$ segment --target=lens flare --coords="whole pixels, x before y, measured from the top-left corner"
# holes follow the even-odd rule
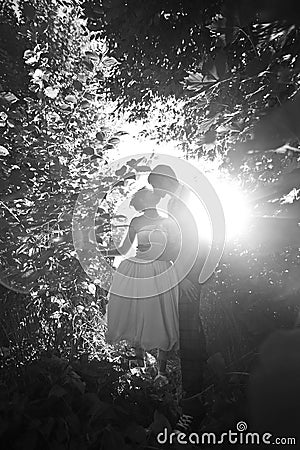
[[[247,203],[247,198],[238,183],[221,176],[217,171],[207,175],[216,191],[218,195],[224,210],[226,229],[226,241],[232,241],[243,236],[246,230],[249,222],[249,207]],[[201,237],[210,242],[212,237],[210,220],[205,208],[194,195],[191,198],[190,208],[193,214],[196,219]]]
[[[247,205],[246,197],[237,185],[232,184],[228,183],[220,183],[221,191],[219,191],[219,196],[224,209],[225,220],[226,224],[226,232],[227,240],[231,240],[238,237],[241,237],[246,230],[249,218],[249,209]]]

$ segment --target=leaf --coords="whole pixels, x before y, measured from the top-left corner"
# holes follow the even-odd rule
[[[187,72],[189,74],[187,78],[186,76],[184,79],[187,83],[194,84],[194,83],[199,84],[199,83],[202,84],[203,80],[203,75],[199,73],[195,73]]]
[[[115,173],[117,176],[121,176],[125,174],[127,170],[127,168],[124,164],[120,169],[116,170]]]
[[[92,72],[94,69],[94,65],[92,61],[88,60],[83,60],[83,63],[86,68],[90,71]]]
[[[115,136],[119,136],[128,135],[129,133],[125,131],[119,131],[115,133]]]
[[[65,101],[71,103],[77,103],[77,99],[75,95],[68,95],[65,97]]]
[[[88,286],[88,290],[90,293],[90,295],[91,293],[94,297],[96,293],[96,286],[92,283],[91,282]]]
[[[216,140],[217,136],[217,134],[215,130],[210,130],[206,132],[203,137],[203,143],[207,145],[210,144],[214,144]]]
[[[6,122],[5,121],[7,120],[8,116],[4,111],[1,111],[0,114],[0,121]]]
[[[103,148],[103,150],[108,150],[113,149],[116,147],[114,145],[110,144],[106,144]]]
[[[137,172],[149,172],[151,171],[151,167],[150,167],[146,165],[141,165],[143,166],[137,166],[136,169]]]
[[[209,71],[209,72],[212,76],[214,80],[218,81],[219,79],[218,73],[217,70],[215,63],[214,65],[212,65],[208,71]],[[210,81],[212,80],[207,80]]]
[[[79,106],[84,109],[88,109],[90,106],[90,102],[86,100],[85,100],[81,102]]]
[[[120,141],[120,139],[118,138],[113,138],[109,139],[108,143],[113,144],[111,145],[115,145],[119,143]]]
[[[36,15],[36,9],[29,3],[24,3],[23,6],[23,12],[24,16],[30,19],[34,19]]]
[[[64,110],[69,110],[69,111],[71,110],[70,105],[69,105],[65,103],[61,103],[60,106],[61,109]]]
[[[44,89],[44,93],[47,97],[52,99],[56,98],[59,92],[59,90],[58,88],[54,88],[50,86],[48,86],[48,87]]]
[[[116,58],[112,57],[104,57],[101,62],[102,62],[102,64],[105,68],[109,68],[110,69],[115,66],[119,64],[120,64],[117,60]]]
[[[132,158],[131,160],[127,161],[127,164],[131,167],[135,167],[137,165],[138,161],[136,159]]]
[[[32,57],[33,55],[34,57],[34,52],[31,50],[26,50],[23,55],[24,59],[27,59]]]
[[[109,217],[111,217],[109,213],[105,213],[101,215],[101,220],[107,220],[111,218]]]
[[[50,250],[47,250],[41,253],[39,260],[43,265],[49,258],[49,257],[53,256],[53,249],[48,249]]]
[[[198,126],[197,131],[198,131],[200,135],[204,134],[210,130],[210,129],[215,123],[218,119],[219,118],[219,114],[216,114],[216,115],[212,117],[207,119],[203,119],[201,122]]]
[[[5,230],[9,228],[10,226],[6,219],[4,218],[6,217],[1,217],[0,220],[0,230],[4,231]]]
[[[22,173],[22,171],[17,169],[13,169],[11,172],[9,179],[9,182],[16,185],[21,185],[23,180]]]
[[[93,101],[95,98],[95,94],[88,92],[86,92],[83,97],[88,100],[89,100]]]
[[[86,51],[85,53],[86,57],[87,57],[96,63],[99,62],[99,56],[96,52],[90,51]]]
[[[172,430],[172,428],[167,418],[161,413],[157,410],[155,410],[154,415],[154,419],[149,428],[150,428],[155,435],[167,429],[167,430],[169,434]]]
[[[100,141],[101,142],[104,140],[105,136],[105,134],[101,131],[100,131],[96,133],[96,139]]]
[[[94,155],[94,149],[90,146],[86,146],[88,147],[83,148],[83,150],[82,150],[84,154],[89,155]]]
[[[4,146],[0,146],[0,157],[3,156],[7,156],[9,155],[9,151]]]
[[[81,91],[83,87],[82,83],[80,81],[76,80],[73,82],[73,84],[74,88],[78,91]]]
[[[298,92],[293,99],[276,108],[271,108],[270,111],[255,124],[253,130],[254,139],[252,141],[246,142],[248,149],[255,150],[273,150],[283,146],[291,140],[291,139],[300,138],[300,129],[298,117],[299,117],[300,105],[300,95]]]
[[[9,92],[1,92],[0,94],[0,98],[8,102],[9,103],[14,103],[19,100],[13,93]]]
[[[26,64],[31,65],[32,65],[38,62],[38,57],[36,56],[34,56],[30,58],[25,61]]]

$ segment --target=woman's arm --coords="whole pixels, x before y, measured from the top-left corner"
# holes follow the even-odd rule
[[[122,243],[119,247],[117,247],[110,249],[100,250],[100,253],[103,253],[105,256],[112,257],[126,254],[130,249],[134,241],[137,232],[136,229],[136,218],[134,218],[129,225],[129,227],[126,235]]]

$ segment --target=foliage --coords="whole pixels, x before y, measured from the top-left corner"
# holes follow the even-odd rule
[[[188,157],[222,161],[220,171],[238,179],[249,195],[253,217],[247,234],[248,242],[234,242],[234,248],[228,247],[216,274],[203,289],[202,308],[211,354],[205,380],[205,391],[200,399],[206,411],[200,430],[225,431],[246,415],[245,384],[260,342],[275,329],[291,327],[299,308],[299,123],[299,20],[280,2],[215,1],[206,3],[151,0],[144,9],[137,1],[95,1],[33,0],[29,2],[7,2],[7,8],[1,10],[0,117],[0,231],[1,282],[16,292],[1,289],[0,345],[2,382],[0,439],[4,448],[39,448],[46,445],[54,449],[156,448],[154,432],[174,425],[180,410],[177,402],[179,373],[178,361],[173,361],[170,387],[159,392],[153,385],[153,368],[135,377],[127,371],[128,351],[122,347],[111,348],[104,343],[106,292],[91,282],[75,255],[71,235],[73,210],[80,191],[93,185],[96,195],[105,196],[105,206],[96,210],[96,237],[102,244],[110,241],[111,207],[116,199],[105,194],[113,183],[118,196],[127,192],[144,162],[132,160],[115,173],[102,174],[123,133],[118,127],[124,108],[131,119],[145,118],[144,135],[159,141],[175,138]],[[84,261],[90,262],[94,251],[81,239]]]
[[[186,86],[193,94],[192,98],[175,102],[172,98],[160,101],[161,113],[157,113],[152,135],[159,139],[175,134],[189,154],[212,158],[225,154],[224,168],[238,175],[248,190],[265,197],[263,185],[275,179],[273,197],[278,198],[277,202],[253,202],[253,210],[269,208],[269,215],[297,218],[297,193],[290,204],[282,203],[283,197],[297,187],[298,160],[295,147],[276,150],[277,146],[286,144],[287,134],[275,136],[272,126],[263,140],[272,146],[270,135],[276,140],[275,152],[263,153],[264,145],[260,144],[257,154],[255,144],[262,139],[257,125],[255,141],[240,144],[251,130],[256,117],[279,102],[283,103],[297,92],[298,69],[297,56],[298,49],[297,26],[290,23],[265,25],[255,20],[252,6],[245,12],[239,6],[214,3],[197,14],[193,3],[166,5],[158,20],[154,20],[161,8],[156,1],[151,3],[151,8],[142,14],[135,4],[104,3],[100,9],[86,2],[82,11],[79,3],[37,3],[19,5],[19,18],[11,15],[9,24],[11,35],[15,35],[26,49],[24,55],[30,82],[22,90],[12,82],[12,89],[3,90],[0,96],[2,105],[1,188],[2,214],[0,224],[3,232],[1,259],[3,281],[22,291],[36,286],[80,290],[74,283],[74,273],[84,276],[72,251],[71,236],[71,217],[77,194],[91,174],[97,177],[109,154],[120,138],[113,128],[113,121],[107,114],[106,82],[121,86],[123,77],[116,83],[113,77],[114,70],[128,68],[124,63],[118,64],[119,55],[113,50],[115,56],[109,56],[105,39],[99,37],[99,30],[91,30],[93,19],[104,30],[119,49],[129,55],[127,64],[142,68],[139,49],[142,44],[144,53],[150,52],[156,71],[161,67],[171,75],[182,63],[185,70],[192,69],[191,63],[200,47],[182,42],[172,30],[172,41],[162,39],[174,28],[180,28],[185,36],[193,23],[191,35],[199,37],[204,50],[197,62],[198,72],[192,73],[185,80]],[[121,16],[124,26],[134,30],[139,47],[129,46],[130,33],[125,33],[122,43],[118,37],[124,30],[119,27]],[[145,46],[144,37],[148,36],[160,43],[158,48]],[[139,27],[134,28],[129,19],[133,12]],[[165,53],[166,65],[161,63],[159,50]],[[156,106],[152,103],[149,113],[153,116]],[[123,101],[127,94],[123,92],[119,99]],[[89,17],[86,23],[83,13]],[[47,22],[45,16],[54,19]],[[295,181],[290,185],[293,173]],[[145,83],[142,89],[149,90]]]
[[[7,448],[27,448],[38,449],[45,445],[52,449],[59,449],[72,448],[76,449],[115,448],[136,448],[137,444],[146,443],[146,431],[135,420],[141,420],[142,407],[144,417],[146,404],[142,392],[134,392],[130,387],[129,380],[124,380],[123,394],[117,397],[120,390],[119,379],[124,372],[121,367],[117,370],[108,361],[75,362],[71,366],[66,360],[51,356],[45,356],[40,360],[27,366],[25,370],[22,387],[11,386],[8,390],[2,383],[1,396],[1,444]],[[147,405],[147,412],[153,413],[153,406]],[[128,395],[132,396],[132,400],[125,400]],[[137,405],[135,399],[140,398]],[[126,401],[126,409],[122,404]]]
[[[43,289],[73,290],[79,296],[82,290],[74,279],[75,272],[84,281],[84,275],[72,251],[71,234],[72,211],[79,191],[90,170],[95,171],[106,162],[106,155],[118,142],[104,109],[105,98],[100,81],[113,70],[114,62],[108,55],[104,41],[96,42],[93,35],[86,33],[79,4],[66,2],[38,2],[23,5],[22,16],[10,26],[25,47],[24,61],[28,71],[29,84],[19,93],[13,82],[9,90],[0,93],[3,134],[1,138],[1,232],[1,278],[3,282],[21,292],[26,292],[38,284]]]
[[[38,449],[45,445],[52,449],[94,449],[98,448],[107,449],[135,449],[160,448],[156,439],[157,434],[167,428],[169,432],[176,422],[180,409],[176,399],[176,378],[170,372],[171,382],[168,387],[158,388],[152,384],[150,368],[138,375],[127,371],[126,356],[120,352],[118,363],[105,360],[88,360],[84,357],[71,363],[48,353],[24,367],[22,375],[12,383],[2,382],[0,391],[1,401],[1,419],[0,442],[5,448]],[[245,373],[241,374],[226,370],[219,354],[210,359],[210,373],[207,380],[211,383],[201,396],[201,403],[205,405],[202,413],[201,432],[214,431],[218,433],[233,425],[235,420],[246,414],[245,407]]]
[[[148,3],[148,8],[143,8],[134,0],[127,2],[90,0],[83,3],[89,29],[96,30],[98,34],[107,36],[110,42],[111,50],[120,62],[116,83],[108,83],[115,97],[124,103],[124,99],[135,102],[138,109],[148,107],[153,95],[166,96],[173,95],[182,96],[183,92],[181,82],[187,71],[200,73],[196,76],[191,75],[191,88],[198,90],[202,86],[218,88],[220,81],[224,94],[231,79],[241,76],[240,82],[247,80],[246,88],[249,95],[257,91],[249,78],[255,83],[273,83],[272,92],[276,94],[276,85],[283,83],[289,84],[294,68],[289,63],[298,53],[297,27],[298,23],[296,14],[292,16],[287,12],[293,9],[293,1],[289,2],[291,8],[286,8],[282,15],[280,1],[270,7],[267,2],[226,1],[204,2],[199,5],[194,2],[167,1],[161,2],[154,0]],[[277,59],[276,66],[282,65],[282,71],[280,80],[265,73],[266,79],[255,78],[260,72],[266,71],[275,49]],[[235,98],[235,83],[232,83],[232,89],[228,96],[228,101],[241,101]],[[289,45],[291,53],[289,59],[284,51]]]
[[[97,2],[91,0],[83,3],[88,28],[108,37],[111,50],[120,63],[114,77],[108,80],[108,86],[112,93],[112,97],[120,100],[120,107],[131,109],[133,121],[143,115],[147,124],[145,134],[160,141],[175,138],[188,157],[194,157],[214,159],[223,158],[223,168],[239,178],[248,192],[254,192],[253,211],[267,209],[270,216],[280,215],[293,221],[286,221],[287,233],[292,234],[294,243],[298,237],[297,222],[299,206],[297,202],[299,157],[298,141],[300,134],[297,118],[299,109],[299,19],[288,12],[294,8],[293,0],[282,12],[282,6],[278,0],[271,7],[268,1],[260,2],[231,1],[204,2],[200,5],[194,2],[160,2],[153,0],[144,9],[134,0],[125,3],[117,1]],[[295,188],[294,202],[282,205],[285,197]],[[277,238],[282,234],[282,227],[275,220],[274,227],[278,227]]]
[[[296,399],[298,395],[299,358],[297,350],[300,336],[299,329],[285,331],[277,331],[267,338],[261,347],[259,362],[249,384],[249,404],[253,419],[253,425],[259,433],[261,429],[268,429],[271,433],[283,436],[294,436],[295,443],[299,438],[299,430],[295,422],[295,416],[294,412],[297,408]],[[274,409],[274,393],[276,393],[275,403],[276,407]],[[281,413],[285,411],[284,415]]]
[[[257,351],[261,342],[270,334],[276,330],[290,328],[294,326],[296,316],[299,310],[299,283],[298,279],[299,265],[299,259],[298,250],[292,247],[287,247],[283,251],[270,255],[269,250],[264,253],[256,250],[246,249],[242,245],[238,248],[228,250],[223,258],[215,276],[204,288],[201,300],[201,311],[208,338],[209,353],[222,352],[227,364],[233,364],[237,370],[243,370],[243,356]]]

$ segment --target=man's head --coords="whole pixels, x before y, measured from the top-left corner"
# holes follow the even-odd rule
[[[178,189],[179,183],[175,173],[170,166],[161,164],[156,166],[151,172],[148,177],[148,181],[156,191],[160,197],[164,197],[168,192],[174,193]]]

